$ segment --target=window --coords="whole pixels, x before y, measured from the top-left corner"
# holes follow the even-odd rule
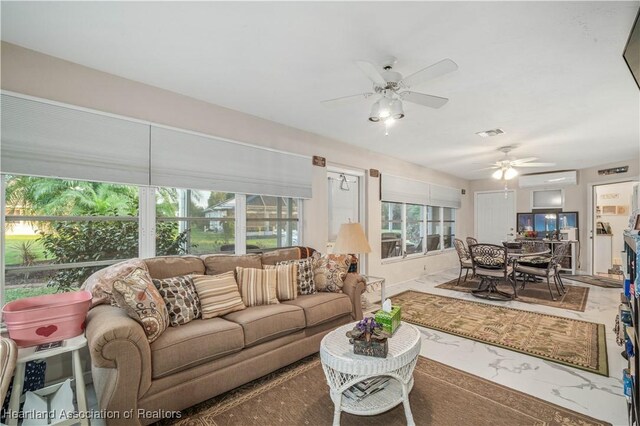
[[[455,217],[456,213],[455,209],[451,208],[443,207],[443,233],[444,237],[443,239],[444,249],[453,248],[453,244],[455,237]]]
[[[158,188],[156,192],[156,255],[177,254],[201,254],[221,252],[235,253],[235,207],[236,203],[235,194],[220,192],[187,189],[165,188]]]
[[[252,252],[275,248],[299,245],[298,213],[299,201],[293,198],[253,195],[246,195],[246,252]]]
[[[453,242],[455,238],[456,218],[456,212],[455,208],[398,203],[382,202],[382,224],[381,255],[382,259],[398,257],[408,257],[453,248]]]
[[[406,244],[405,251],[407,255],[424,252],[423,246],[424,234],[424,206],[412,204],[406,204]]]
[[[4,303],[21,298],[62,291],[75,290],[95,271],[120,260],[138,256],[138,211],[139,199],[137,186],[25,176],[2,176],[5,180],[5,279]]]
[[[0,305],[21,298],[62,291],[77,290],[93,272],[119,261],[137,257],[147,250],[153,255],[203,254],[220,252],[237,253],[236,244],[246,245],[248,252],[301,244],[299,232],[300,199],[161,187],[153,188],[107,183],[26,176],[2,175],[6,208],[3,235],[5,241],[4,276]],[[141,249],[141,229],[153,228],[155,226],[155,253],[151,248]],[[142,196],[150,190],[155,194],[155,206],[151,203],[140,212]],[[236,232],[238,215],[246,219],[246,229]],[[151,223],[155,207],[155,225]]]
[[[382,259],[402,256],[403,238],[402,240],[403,228],[403,204],[397,203],[382,202],[382,212],[381,254]]]

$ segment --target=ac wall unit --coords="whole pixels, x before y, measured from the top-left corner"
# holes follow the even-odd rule
[[[536,187],[540,188],[555,187],[570,185],[577,185],[577,171],[573,170],[569,171],[523,175],[518,180],[520,188],[531,188]]]

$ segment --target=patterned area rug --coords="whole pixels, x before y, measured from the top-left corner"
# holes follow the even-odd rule
[[[572,286],[565,283],[565,287],[567,291],[564,295],[558,297],[554,284],[551,284],[554,295],[557,300],[553,302],[547,286],[546,282],[527,283],[524,290],[520,289],[521,282],[518,282],[518,301],[526,303],[543,305],[583,312],[585,311],[590,288],[577,286]],[[479,285],[479,280],[475,279],[468,279],[466,282],[461,279],[459,285],[457,285],[457,279],[439,285],[435,287],[469,293]],[[498,289],[513,295],[513,289],[511,285],[501,284]]]
[[[393,304],[402,305],[402,320],[426,327],[560,363],[602,375],[608,376],[608,367],[605,336],[605,326],[600,324],[482,303],[409,290],[392,297]]]
[[[623,280],[599,276],[589,275],[567,275],[566,278],[575,281],[606,288],[623,288],[624,284]]]
[[[492,382],[420,356],[414,372],[414,386],[409,398],[414,419],[418,425],[472,425],[476,426],[517,425],[572,425],[591,426],[608,424]],[[183,418],[173,424],[200,426],[298,425],[323,426],[332,424],[334,406],[329,396],[329,391],[319,358],[314,355],[283,369],[184,411]],[[380,415],[366,417],[341,413],[342,426],[407,425],[404,412],[401,405]],[[172,424],[166,420],[161,424]]]

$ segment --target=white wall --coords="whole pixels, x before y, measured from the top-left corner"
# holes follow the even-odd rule
[[[623,264],[623,258],[622,253],[624,246],[623,231],[628,228],[629,219],[633,186],[635,182],[632,181],[623,183],[600,185],[594,187],[596,192],[596,205],[603,206],[625,206],[629,209],[626,215],[619,215],[603,214],[599,217],[595,217],[597,221],[601,221],[609,224],[612,231],[612,261],[616,264]],[[617,198],[611,198],[612,195]]]
[[[3,42],[2,51],[1,88],[5,90],[203,133],[211,135],[311,156],[318,155],[326,158],[328,163],[362,170],[377,169],[384,173],[392,174],[457,188],[469,188],[469,181],[321,136],[137,82],[129,80]],[[382,264],[380,253],[380,223],[379,178],[371,178],[366,174],[366,192],[367,232],[373,252],[368,255],[368,274],[386,277],[388,284],[415,278],[424,271],[439,271],[458,264],[454,251],[400,262]],[[322,250],[326,246],[328,230],[327,182],[326,168],[313,167],[313,198],[304,203],[305,222],[303,231],[306,244]],[[457,235],[466,236],[472,228],[466,228],[472,211],[470,196],[465,194],[460,211]]]
[[[637,181],[640,171],[640,158],[636,157],[628,160],[578,170],[578,185],[564,186],[565,202],[564,211],[577,211],[579,216],[580,265],[579,270],[586,273],[590,271],[591,259],[591,225],[589,215],[589,201],[592,197],[592,188],[594,184],[609,183],[631,180]],[[516,206],[517,212],[531,212],[530,200],[532,191],[539,188],[531,188],[519,189],[517,177],[508,183],[509,189],[516,190]],[[492,179],[470,181],[470,199],[473,205],[473,192],[489,190],[501,190],[505,187],[503,182]],[[629,165],[629,171],[624,174],[598,176],[597,171],[600,169]],[[470,221],[467,225],[467,229],[473,229],[473,213],[466,219]]]

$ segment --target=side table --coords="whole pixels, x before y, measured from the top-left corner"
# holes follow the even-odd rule
[[[18,422],[18,414],[20,407],[20,401],[23,388],[26,362],[43,359],[69,352],[72,352],[72,361],[73,373],[75,381],[76,397],[79,415],[77,419],[71,419],[55,424],[59,425],[79,423],[84,426],[90,425],[87,418],[87,405],[85,393],[85,385],[83,375],[83,371],[79,351],[88,344],[84,334],[76,337],[64,340],[61,347],[35,352],[36,347],[19,348],[17,361],[13,383],[13,388],[10,399],[7,422],[8,426],[15,426]],[[60,385],[54,385],[45,389],[55,387]]]
[[[388,342],[389,348],[386,359],[353,354],[353,347],[346,336],[346,332],[352,329],[356,323],[344,325],[329,333],[321,340],[320,351],[321,362],[330,390],[331,399],[335,404],[333,426],[339,426],[341,411],[365,416],[380,414],[402,403],[404,408],[408,426],[415,426],[409,403],[409,394],[413,386],[413,372],[419,355],[421,343],[420,333],[413,325],[403,322]],[[358,401],[349,398],[343,393],[355,384],[373,377],[387,376],[392,379],[385,388]]]
[[[385,299],[386,293],[385,282],[386,284],[386,279],[382,277],[378,277],[366,275],[361,275],[366,281],[365,293],[370,293],[374,291],[379,284],[380,286],[381,298],[380,305]],[[369,302],[367,298],[368,306],[362,308],[366,308],[370,307]]]

